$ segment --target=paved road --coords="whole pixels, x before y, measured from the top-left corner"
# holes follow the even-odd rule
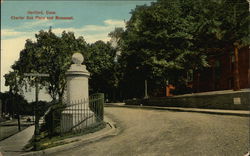
[[[152,110],[138,109],[106,107],[105,111],[108,116],[113,118],[117,122],[117,126],[121,128],[121,132],[117,136],[106,138],[96,142],[94,142],[77,147],[67,151],[63,151],[52,155],[65,156],[89,156],[130,156],[134,155],[153,156],[224,156],[242,156],[248,151],[249,143],[249,119],[246,117],[219,115],[204,114],[200,113],[180,112],[175,112],[160,110]]]

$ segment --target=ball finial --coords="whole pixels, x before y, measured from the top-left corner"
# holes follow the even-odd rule
[[[78,53],[74,53],[72,57],[72,62],[73,60],[74,64],[81,65],[82,62],[83,64],[84,59],[83,55],[81,53],[77,52]]]

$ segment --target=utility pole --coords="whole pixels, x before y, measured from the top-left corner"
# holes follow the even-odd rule
[[[13,95],[11,99],[12,105],[12,106],[16,106],[17,108],[18,109],[14,112],[18,114],[15,115],[17,115],[18,125],[18,131],[21,131],[21,126],[20,117],[20,113],[19,109],[20,109],[19,103],[15,103],[17,102],[16,97],[17,94],[16,93],[12,93]],[[13,99],[14,98],[16,99]]]
[[[39,93],[39,88],[38,81],[39,83],[38,78],[41,77],[49,77],[49,74],[45,74],[33,73],[25,73],[24,76],[36,77],[35,78],[35,101],[36,99],[35,104],[34,114],[35,118],[35,130],[34,135],[35,133],[34,138],[34,149],[37,150],[37,145],[39,140],[38,135],[39,137],[39,119],[38,110],[39,112],[38,107],[38,103],[39,97],[38,99]]]
[[[239,50],[238,52],[239,48],[239,45],[236,41],[234,44],[234,55],[235,59],[234,66],[234,86],[233,90],[236,91],[240,90],[240,86],[239,73]],[[236,6],[234,6],[234,22],[236,26],[237,21],[236,18],[237,18],[236,15]]]
[[[148,95],[147,82],[147,80],[145,80],[145,94],[144,99],[148,99],[149,98]]]
[[[0,91],[1,93],[1,89],[2,77],[1,73],[2,63],[1,56],[3,48],[2,50],[1,48],[0,53]]]
[[[12,114],[15,119],[17,116],[18,124],[18,130],[21,131],[20,113],[20,108],[19,104],[20,106],[19,102],[17,102],[18,93],[17,78],[17,73],[15,72],[13,72],[14,76],[14,86],[10,86],[9,89],[9,93],[11,93],[11,97],[10,102],[11,100]],[[15,110],[14,108],[15,105]]]
[[[0,49],[0,94],[1,92],[1,84],[2,80],[1,82],[1,75],[2,77],[1,72],[2,64],[1,57],[2,49]],[[3,113],[2,107],[3,109],[3,104],[0,98],[0,119],[2,116],[2,111]],[[1,2],[2,2],[2,1],[1,0]]]
[[[13,94],[15,95],[12,97],[12,106],[14,103],[14,101],[17,108],[17,112],[16,110],[18,122],[18,130],[21,131],[21,126],[20,117],[20,113],[19,109],[20,111],[20,106],[19,101],[16,105],[17,100],[15,100],[17,99],[13,100],[13,97],[16,98],[17,96],[17,89],[16,91],[17,86],[15,86],[14,89],[13,88],[14,92]],[[15,85],[17,84],[17,75],[15,72]]]

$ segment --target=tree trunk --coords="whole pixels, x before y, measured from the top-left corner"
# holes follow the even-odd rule
[[[63,100],[63,93],[59,93],[59,100],[58,98],[59,102],[60,103],[62,104]]]
[[[238,63],[239,65],[238,54],[238,46],[235,46],[234,49],[235,65],[234,63],[234,86],[233,90],[235,91],[240,90],[240,86],[239,75],[239,67]]]
[[[200,90],[200,75],[199,70],[197,74],[197,79],[196,90],[197,94]]]
[[[212,80],[213,84],[212,87],[212,91],[215,91],[216,87],[216,83],[215,74],[215,63],[213,63],[212,70]]]

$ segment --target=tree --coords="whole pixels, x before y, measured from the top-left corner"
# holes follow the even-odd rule
[[[196,36],[196,46],[200,46],[207,54],[209,56],[213,55],[217,55],[225,51],[229,52],[234,51],[235,62],[234,81],[234,90],[239,90],[240,86],[239,82],[238,59],[238,49],[249,45],[250,41],[249,36],[249,22],[250,18],[249,13],[249,3],[245,0],[224,0],[214,1],[201,1],[197,6],[200,12],[195,16],[198,20],[200,24],[199,32]]]
[[[135,86],[138,93],[142,93],[143,85],[145,79],[150,81],[155,88],[166,85],[166,82],[169,81],[174,84],[180,83],[185,76],[184,72],[191,68],[199,68],[207,65],[205,61],[206,56],[201,53],[194,45],[194,40],[193,29],[195,24],[192,20],[193,16],[182,17],[182,11],[181,3],[171,3],[168,1],[159,1],[149,6],[139,6],[134,10],[132,12],[132,16],[127,24],[127,28],[123,36],[123,43],[122,63],[125,74],[124,81],[127,81],[125,86]],[[195,62],[189,60],[197,60]],[[142,84],[139,86],[135,84]]]
[[[149,5],[137,6],[131,13],[131,19],[127,22],[126,29],[122,36],[122,49],[121,64],[124,70],[124,86],[133,86],[135,95],[139,96],[135,92],[143,93],[142,90],[143,88],[142,83],[146,79],[151,81],[153,86],[159,87],[165,85],[168,79],[175,86],[186,82],[186,74],[190,69],[198,71],[209,66],[207,58],[211,56],[211,51],[215,51],[217,54],[223,51],[230,46],[234,46],[239,44],[243,46],[249,44],[249,35],[248,31],[249,15],[248,5],[246,0],[235,0],[231,1],[227,0],[212,1],[214,0],[204,1],[180,0],[173,2],[169,0],[159,0]],[[238,9],[238,12],[233,11]]]
[[[71,63],[71,57],[73,53],[77,51],[82,53],[86,53],[87,45],[82,36],[76,39],[73,32],[67,32],[63,31],[61,37],[56,36],[52,31],[51,27],[48,32],[41,30],[39,33],[35,35],[37,41],[26,40],[25,48],[20,52],[20,57],[18,61],[12,66],[12,70],[17,71],[18,77],[23,81],[27,81],[31,86],[35,84],[33,79],[24,77],[24,73],[46,73],[50,75],[49,78],[40,79],[39,82],[42,86],[45,86],[54,101],[58,98],[61,102],[63,94],[65,90],[66,83],[65,74],[69,67]]]
[[[86,59],[86,64],[87,68],[91,74],[90,79],[90,88],[92,93],[99,92],[103,92],[110,96],[112,95],[112,91],[118,86],[118,81],[115,70],[114,69],[115,64],[114,60],[116,52],[116,50],[112,47],[110,43],[106,43],[102,41],[97,41],[94,43],[89,45],[87,52]]]
[[[114,29],[115,30],[111,32],[107,35],[112,39],[109,42],[113,48],[114,48],[116,52],[114,60],[113,73],[114,78],[115,86],[113,90],[113,101],[122,100],[121,79],[122,81],[123,73],[120,71],[122,71],[120,61],[121,54],[123,41],[122,38],[124,33],[124,29],[120,27],[118,27]]]
[[[8,86],[9,86],[9,92],[15,94],[19,94],[17,93],[21,94],[22,90],[21,88],[22,88],[24,84],[23,85],[22,81],[18,75],[17,71],[13,71],[9,72],[10,73],[4,75],[6,82],[5,80],[5,85]]]
[[[110,38],[111,36],[111,44],[114,43],[113,47],[116,48],[118,48],[120,43],[119,42],[122,36],[122,35],[124,32],[123,28],[119,27],[118,27],[116,28],[115,29],[115,30],[110,32],[108,35]]]
[[[82,53],[85,58],[85,63],[87,67],[91,74],[90,79],[90,85],[91,93],[99,92],[103,92],[110,96],[111,96],[113,91],[117,89],[118,85],[118,79],[114,59],[116,55],[116,49],[112,47],[110,42],[106,43],[102,41],[98,41],[92,44],[87,44],[82,36],[76,39],[73,32],[62,32],[61,37],[55,35],[50,28],[48,32],[41,30],[36,36],[36,41],[27,40],[24,49],[20,52],[20,56],[19,60],[15,62],[12,66],[13,71],[6,75],[6,85],[10,87],[11,90],[15,90],[22,91],[22,88],[26,86],[27,88],[27,82],[30,86],[34,86],[35,80],[29,77],[25,77],[24,73],[45,73],[49,74],[49,78],[38,79],[41,86],[46,88],[48,92],[51,96],[53,100],[59,99],[61,101],[65,90],[66,84],[66,79],[65,73],[69,68],[71,64],[71,57],[74,52],[78,52]]]
[[[213,34],[215,36],[216,40],[215,40],[218,44],[216,45],[223,45],[224,47],[228,47],[234,51],[235,62],[234,73],[234,90],[238,90],[240,89],[239,78],[238,55],[238,49],[243,48],[241,47],[249,46],[250,42],[249,29],[249,23],[250,19],[249,12],[249,6],[248,1],[244,0],[222,0],[220,1],[219,2],[220,6],[216,16],[211,16],[214,18],[210,19],[216,24],[216,28],[215,26],[210,29],[209,33]],[[212,11],[210,11],[211,15]],[[215,14],[214,11],[213,14]]]

